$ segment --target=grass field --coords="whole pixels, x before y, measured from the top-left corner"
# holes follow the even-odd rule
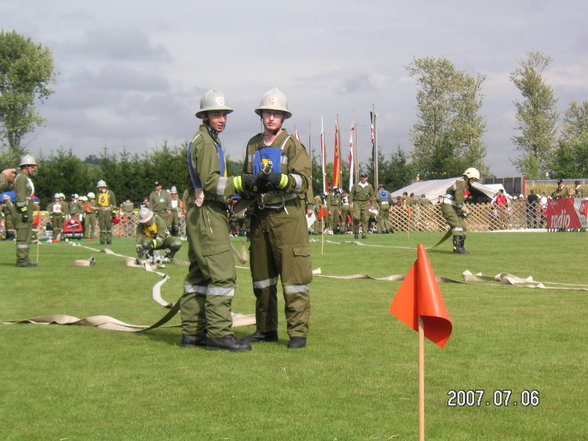
[[[0,325],[0,439],[20,441],[163,440],[371,440],[418,440],[417,383],[417,335],[387,311],[400,282],[365,280],[339,280],[316,277],[311,285],[312,317],[307,349],[288,351],[283,314],[280,318],[280,342],[255,344],[252,352],[238,354],[179,348],[180,328],[174,327],[133,334],[76,326]],[[467,441],[588,440],[588,353],[587,332],[588,292],[511,287],[494,284],[440,284],[454,331],[444,350],[426,340],[427,440]],[[81,318],[93,315],[109,315],[129,323],[150,325],[166,312],[151,299],[151,286],[160,279],[154,274],[124,266],[120,258],[61,244],[42,245],[39,268],[16,269],[14,243],[0,242],[0,321],[52,314],[70,314]],[[588,284],[588,233],[472,233],[467,242],[469,256],[451,255],[448,241],[428,254],[435,274],[459,280],[465,269],[490,275],[507,272],[541,281]],[[347,244],[326,244],[322,256],[320,242],[312,242],[313,266],[328,275],[369,274],[375,277],[407,273],[416,258],[416,244],[433,245],[442,235],[431,233],[372,235],[365,242],[389,247],[363,247]],[[234,312],[254,313],[254,303],[249,272],[239,268]],[[171,277],[161,292],[166,301],[175,301],[180,295],[186,266],[170,265],[165,270]],[[480,406],[447,406],[452,389],[462,398],[470,393],[456,391],[484,390]],[[123,254],[133,254],[133,240],[116,240],[109,248]],[[75,267],[72,261],[94,255],[98,261],[95,267]],[[523,391],[539,391],[539,406],[523,406],[523,401],[537,396]],[[235,329],[240,338],[255,330],[250,326]],[[505,397],[512,390],[508,407],[493,402]],[[177,256],[186,260],[186,244]],[[329,237],[336,242],[350,237]]]

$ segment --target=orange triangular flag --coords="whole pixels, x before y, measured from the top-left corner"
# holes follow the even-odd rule
[[[321,205],[317,218],[320,220],[328,214],[328,213],[327,209],[323,206]]]
[[[448,340],[452,331],[452,325],[424,246],[419,243],[417,258],[398,290],[390,306],[390,312],[402,322],[416,331],[418,330],[418,316],[423,318],[424,336],[439,346],[444,347]]]
[[[38,226],[41,220],[40,217],[40,213],[37,213],[36,217],[35,218],[32,223],[32,225],[36,227],[37,226]]]

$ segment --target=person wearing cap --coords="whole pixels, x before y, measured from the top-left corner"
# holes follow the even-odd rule
[[[363,239],[367,238],[370,214],[369,210],[373,209],[373,205],[375,200],[375,194],[373,186],[366,181],[368,181],[368,177],[366,173],[361,173],[360,177],[360,181],[352,186],[349,196],[350,207],[352,211],[353,229],[354,239],[358,238],[360,224],[362,229],[362,237]]]
[[[450,228],[453,241],[453,254],[470,254],[464,247],[467,231],[465,222],[465,218],[469,212],[465,204],[465,194],[466,190],[471,192],[473,183],[479,181],[480,177],[480,173],[476,168],[470,167],[464,171],[463,176],[455,182],[447,189],[442,201],[441,206],[442,214]]]
[[[174,257],[181,247],[181,242],[179,238],[171,235],[168,229],[166,221],[160,216],[155,214],[151,209],[144,207],[139,210],[138,217],[138,223],[136,229],[136,240],[135,247],[140,260],[149,257],[153,257],[155,250],[165,250],[164,256],[170,259]]]
[[[15,204],[17,212],[16,221],[16,267],[35,267],[37,265],[29,261],[29,253],[32,236],[33,207],[35,196],[35,189],[34,184],[31,178],[36,172],[37,166],[35,159],[30,155],[24,155],[21,160],[20,166],[20,172],[16,178],[14,183],[15,191]]]
[[[378,221],[377,225],[378,233],[388,233],[391,231],[390,210],[390,205],[391,197],[390,193],[386,190],[383,184],[379,184],[377,193],[376,198],[378,206]]]
[[[1,211],[4,216],[5,237],[4,240],[14,240],[16,236],[15,224],[15,220],[17,215],[16,210],[8,194],[4,194],[1,201],[2,207]]]
[[[96,202],[96,198],[95,193],[91,192],[90,191],[87,195],[87,200],[84,204],[85,219],[84,220],[84,240],[91,240],[95,237],[96,233],[96,220],[98,211],[98,206]]]
[[[564,198],[568,198],[569,196],[569,191],[568,189],[564,184],[562,179],[558,179],[557,182],[557,186],[556,190],[552,193],[551,198],[556,199]]]
[[[11,185],[15,178],[16,174],[16,169],[12,168],[11,169],[7,169],[3,170],[0,174],[0,192],[3,192],[9,190],[13,186]]]
[[[175,236],[179,236],[180,227],[179,229],[180,210],[182,203],[178,196],[178,192],[176,186],[172,186],[170,190],[170,203],[171,207],[170,228],[171,234]]]
[[[78,199],[78,194],[71,194],[69,204],[68,211],[66,217],[68,220],[73,219],[81,221],[82,207]]]
[[[98,180],[97,185],[98,193],[96,203],[98,210],[98,219],[100,234],[100,244],[112,244],[112,219],[116,216],[117,210],[116,196],[112,190],[110,190],[104,180]]]
[[[48,205],[47,210],[49,214],[52,227],[52,237],[54,241],[59,241],[61,237],[63,231],[64,221],[64,207],[61,200],[59,193],[55,193],[54,196],[53,201]]]
[[[209,350],[227,350],[233,352],[243,352],[251,350],[251,346],[235,337],[232,330],[232,305],[236,284],[236,271],[229,237],[228,204],[236,193],[243,193],[253,190],[255,177],[247,175],[233,177],[229,176],[223,147],[219,135],[226,127],[228,115],[234,110],[228,106],[223,92],[212,88],[201,97],[200,107],[195,116],[203,121],[188,147],[188,169],[190,177],[190,187],[186,200],[187,213],[185,222],[189,246],[188,255],[190,262],[189,271],[184,281],[184,293],[180,300],[180,307],[182,326],[182,347],[204,347]]]
[[[578,198],[582,198],[584,197],[584,193],[581,182],[578,180],[577,179],[574,183],[573,193],[573,197]]]
[[[265,176],[257,183],[261,195],[252,209],[250,241],[250,266],[256,303],[256,331],[242,340],[250,342],[278,342],[278,312],[277,285],[280,278],[284,298],[287,329],[289,339],[288,348],[297,349],[306,347],[310,315],[310,284],[312,280],[312,270],[306,218],[306,196],[311,183],[311,160],[303,145],[282,127],[284,121],[293,115],[288,109],[286,95],[275,87],[262,96],[260,105],[254,111],[260,116],[264,131],[252,137],[247,144],[243,172],[257,175],[261,173]],[[271,160],[271,171],[267,171]]]
[[[162,185],[159,181],[155,181],[154,186],[154,191],[151,192],[149,196],[149,208],[157,215],[164,219],[169,227],[171,226],[171,200],[170,193],[167,191],[162,189]]]

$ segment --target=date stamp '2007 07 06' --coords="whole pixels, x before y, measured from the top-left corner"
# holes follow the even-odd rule
[[[448,407],[507,407],[513,406],[530,407],[536,407],[540,405],[540,391],[525,389],[517,393],[509,389],[504,389],[487,392],[483,389],[478,389],[456,390],[452,389],[447,392],[448,397],[447,404]]]

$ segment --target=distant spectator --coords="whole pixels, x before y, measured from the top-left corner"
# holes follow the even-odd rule
[[[557,186],[556,190],[552,193],[551,197],[554,199],[566,198],[570,197],[568,188],[565,186],[562,179],[557,180]]]
[[[574,183],[573,193],[573,197],[578,198],[583,198],[584,196],[584,192],[581,184],[579,180],[576,180]]]
[[[538,195],[536,195],[534,189],[531,189],[527,199],[526,211],[527,223],[528,228],[537,228],[539,218],[540,214],[540,199]]]

